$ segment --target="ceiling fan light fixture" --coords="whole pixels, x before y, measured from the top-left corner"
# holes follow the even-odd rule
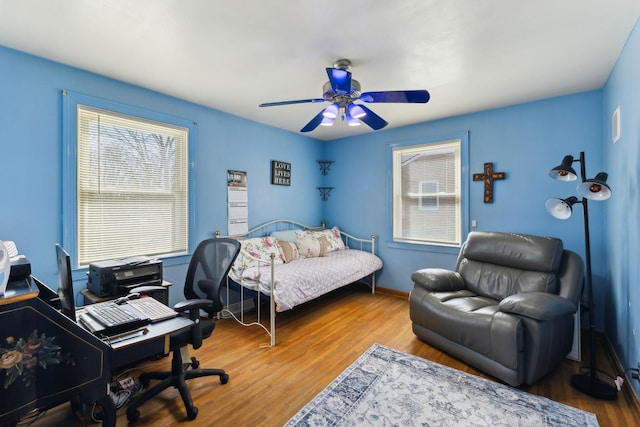
[[[322,114],[326,118],[335,119],[338,115],[340,108],[339,104],[335,103],[334,103],[325,108],[325,109]]]
[[[348,109],[348,111],[351,117],[355,119],[359,119],[365,116],[366,115],[366,111],[359,105],[355,104],[349,104]]]
[[[320,126],[333,126],[334,123],[336,119],[336,117],[331,118],[329,117],[324,116],[322,119],[321,123],[320,121]]]
[[[359,126],[361,125],[361,121],[357,118],[356,118],[351,115],[349,109],[346,113],[346,119],[348,126]]]
[[[334,62],[333,68],[325,68],[329,80],[322,85],[322,98],[314,98],[262,103],[258,107],[267,107],[306,103],[327,102],[331,105],[318,112],[299,132],[311,132],[319,126],[331,126],[339,116],[341,121],[347,121],[348,126],[358,126],[363,123],[374,130],[379,130],[387,126],[388,122],[367,107],[364,103],[426,103],[431,98],[427,90],[405,90],[366,92],[362,92],[360,83],[353,78],[351,71],[351,62],[347,59],[340,59]],[[358,101],[362,103],[353,104]]]

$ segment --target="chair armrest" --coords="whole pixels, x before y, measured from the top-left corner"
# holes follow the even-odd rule
[[[411,278],[415,285],[426,289],[430,291],[456,291],[466,289],[466,284],[462,276],[457,272],[449,270],[434,268],[425,268],[412,273]]]
[[[191,342],[193,349],[197,349],[201,347],[203,339],[200,312],[201,309],[210,308],[213,304],[212,300],[204,299],[190,299],[188,300],[180,301],[173,307],[175,311],[182,313],[188,311],[189,319],[195,323],[191,328]]]
[[[199,318],[199,313],[200,309],[210,308],[213,304],[212,300],[204,299],[190,299],[188,300],[180,301],[172,308],[178,312],[182,312],[189,311],[190,315],[190,319],[194,321]]]
[[[512,295],[502,300],[499,304],[499,310],[503,312],[516,314],[539,320],[551,320],[566,316],[569,316],[576,312],[577,306],[567,299],[554,294],[539,292],[532,292],[530,293],[521,293]]]

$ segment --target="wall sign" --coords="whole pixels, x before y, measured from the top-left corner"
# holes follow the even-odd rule
[[[276,185],[281,185],[290,186],[291,180],[291,164],[285,162],[272,160],[271,163],[271,184]]]

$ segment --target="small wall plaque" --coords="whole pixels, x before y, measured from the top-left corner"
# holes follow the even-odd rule
[[[273,160],[271,163],[271,184],[275,185],[279,185],[290,186],[291,180],[291,164],[286,162],[279,161]]]

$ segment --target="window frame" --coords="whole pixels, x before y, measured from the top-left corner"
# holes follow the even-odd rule
[[[62,187],[62,244],[71,255],[72,261],[72,269],[86,269],[89,265],[78,265],[78,220],[77,216],[78,200],[78,173],[77,169],[78,155],[78,113],[78,105],[82,105],[92,108],[167,124],[171,126],[178,126],[188,129],[187,174],[187,199],[188,213],[187,220],[188,252],[163,256],[163,259],[178,258],[192,252],[194,247],[196,205],[195,204],[195,177],[193,160],[197,142],[197,126],[195,122],[161,113],[69,91],[62,91],[63,99],[63,122]]]
[[[469,132],[465,131],[451,134],[429,137],[418,140],[412,140],[389,144],[387,146],[387,168],[388,172],[387,185],[387,220],[387,246],[391,248],[426,251],[455,254],[459,252],[460,245],[445,244],[441,243],[398,240],[394,240],[394,162],[393,157],[395,149],[402,148],[410,148],[414,146],[442,143],[453,140],[460,140],[460,204],[460,222],[461,242],[463,242],[469,230]]]

